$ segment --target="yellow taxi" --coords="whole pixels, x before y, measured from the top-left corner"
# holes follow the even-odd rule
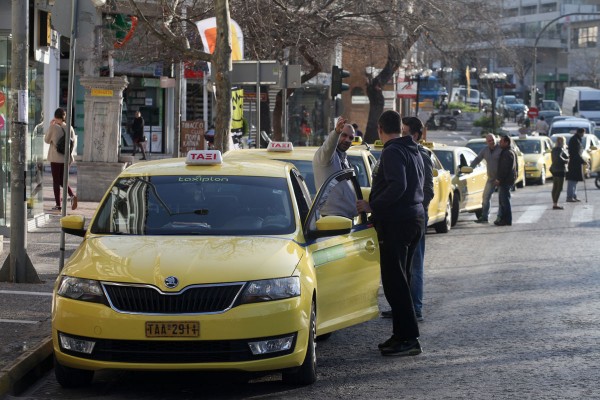
[[[524,137],[520,137],[514,140],[524,154],[525,164],[525,175],[527,180],[532,181],[536,181],[540,184],[545,185],[547,178],[552,177],[550,169],[552,162],[551,154],[553,143],[549,137],[545,136],[526,136]]]
[[[469,166],[474,159],[478,156],[469,148],[462,146],[451,146],[438,143],[427,142],[423,143],[432,150],[446,170],[450,171],[452,179],[452,190],[453,196],[451,225],[454,226],[457,222],[460,213],[465,212],[475,213],[478,218],[481,214],[482,210],[483,191],[487,180],[486,166],[482,162],[474,168]]]
[[[433,227],[437,233],[447,233],[451,229],[452,223],[451,223],[453,199],[452,182],[452,177],[449,171],[446,170],[433,151],[429,147],[424,146],[428,151],[433,164],[433,174],[434,196],[428,208],[428,227]],[[368,146],[364,145],[377,160],[379,158],[383,149],[383,144],[380,140],[376,140],[374,144]]]
[[[291,162],[298,168],[305,180],[310,193],[313,195],[318,191],[315,185],[312,164],[313,156],[319,147],[313,146],[295,146],[290,142],[270,142],[266,149],[241,149],[228,152],[224,155],[225,159],[248,159],[248,157],[260,157],[275,160]],[[351,147],[346,152],[349,163],[355,171],[360,187],[366,188],[371,187],[372,181],[372,170],[376,162],[376,158],[365,148]]]
[[[83,237],[83,241],[68,260],[55,283],[52,308],[52,332],[56,378],[63,387],[87,385],[93,380],[94,371],[106,369],[129,370],[281,371],[284,382],[296,385],[310,384],[316,380],[316,337],[378,317],[379,249],[375,230],[362,213],[353,220],[336,216],[320,216],[319,206],[335,185],[351,183],[358,198],[363,198],[354,172],[347,170],[332,175],[312,201],[299,170],[293,164],[263,159],[248,161],[223,160],[218,150],[190,151],[187,157],[135,164],[121,173],[109,188],[87,228],[83,216],[68,216],[61,219],[62,231]]]
[[[582,146],[583,150],[582,157],[586,163],[585,168],[585,177],[590,178],[592,173],[596,173],[600,171],[600,139],[594,135],[585,133],[582,139]],[[571,133],[561,133],[557,134],[553,134],[550,138],[555,145],[557,136],[563,136],[565,140],[565,148],[568,148],[568,143],[573,134]]]
[[[525,171],[525,160],[524,155],[520,148],[515,142],[513,138],[510,138],[512,147],[515,152],[517,156],[517,161],[518,173],[517,178],[515,182],[515,187],[522,188],[526,186]],[[477,154],[484,148],[487,147],[486,138],[474,138],[469,140],[468,140],[465,146],[471,149]]]

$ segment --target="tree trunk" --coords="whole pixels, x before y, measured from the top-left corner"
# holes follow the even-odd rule
[[[213,67],[213,73],[215,77],[216,87],[216,101],[217,105],[216,115],[214,144],[216,149],[224,153],[229,150],[230,130],[230,126],[232,114],[231,87],[230,73],[232,66],[232,47],[231,32],[229,23],[230,19],[229,5],[228,0],[215,0],[215,7],[217,27],[217,41],[214,56],[215,61]]]

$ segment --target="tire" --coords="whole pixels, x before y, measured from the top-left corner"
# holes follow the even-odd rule
[[[77,369],[61,365],[54,356],[54,367],[55,375],[56,379],[60,385],[64,388],[74,388],[86,386],[90,385],[94,375],[94,371],[90,370]]]
[[[516,186],[518,188],[524,188],[526,186],[526,182],[525,177],[521,182],[517,183]]]
[[[584,179],[588,179],[592,177],[591,170],[591,161],[587,161],[586,166],[586,172],[584,178]]]
[[[444,220],[435,224],[434,227],[436,233],[448,233],[450,230],[452,226],[452,202],[451,198],[448,198],[446,206],[445,217],[444,215]]]
[[[456,120],[452,119],[447,122],[447,129],[453,131],[457,129],[457,124]]]
[[[600,172],[598,173],[597,174],[595,180],[595,184],[598,189],[600,189]]]
[[[318,335],[316,339],[317,342],[325,341],[329,339],[332,336],[333,332],[329,332],[329,333]]]
[[[455,192],[454,196],[452,208],[451,219],[451,227],[455,226],[457,222],[459,213],[459,194]]]
[[[545,185],[546,181],[546,171],[545,166],[543,166],[539,180],[539,184],[541,185]]]
[[[316,316],[315,305],[313,301],[311,309],[309,335],[306,354],[305,358],[301,366],[297,368],[282,372],[282,379],[285,384],[296,386],[302,386],[311,384],[315,382],[317,378],[316,373]]]

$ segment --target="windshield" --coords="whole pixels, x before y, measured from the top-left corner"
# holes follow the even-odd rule
[[[367,169],[364,160],[362,156],[348,155],[347,157],[350,164],[356,172],[356,176],[359,183],[360,187],[370,187],[369,179]]]
[[[541,146],[540,141],[536,140],[516,140],[515,142],[524,154],[540,154],[541,152]]]
[[[454,153],[451,151],[447,151],[439,150],[435,149],[434,152],[443,166],[446,170],[450,171],[451,175],[455,173],[454,160]]]
[[[562,126],[564,127],[558,126],[552,126],[551,130],[551,134],[564,134],[562,133],[574,134],[578,127],[570,126]]]
[[[484,147],[487,147],[487,143],[485,142],[472,142],[466,144],[466,148],[467,147],[474,151],[477,155]]]
[[[541,110],[558,111],[560,111],[560,108],[556,102],[552,101],[543,101],[541,105]]]
[[[507,96],[504,98],[504,102],[507,104],[518,104],[518,103],[515,97]]]
[[[295,229],[295,219],[286,179],[280,178],[237,176],[152,176],[150,177],[125,177],[118,179],[101,205],[91,228],[91,233],[98,234],[168,235],[268,235],[292,233]]]
[[[312,161],[302,160],[288,160],[282,159],[277,161],[292,162],[296,168],[300,171],[301,175],[304,177],[305,183],[312,197],[315,195],[317,191],[314,179]]]

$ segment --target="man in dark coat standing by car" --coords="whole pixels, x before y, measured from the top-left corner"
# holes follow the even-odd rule
[[[357,211],[362,212],[371,212],[380,245],[380,259],[382,284],[386,298],[392,309],[393,327],[393,335],[378,346],[383,356],[412,356],[420,354],[419,331],[411,296],[410,282],[412,258],[424,227],[423,193],[424,177],[424,164],[417,145],[411,136],[401,137],[401,117],[397,112],[389,110],[382,113],[378,121],[378,132],[384,146],[378,165],[373,173],[373,183],[369,201],[357,200]]]
[[[568,171],[566,172],[567,188],[567,202],[577,202],[581,201],[577,197],[577,182],[584,180],[583,172],[583,168],[586,163],[583,159],[582,155],[583,153],[582,139],[585,133],[585,128],[578,128],[575,134],[570,139],[568,143],[568,150],[569,156]]]
[[[493,223],[498,226],[512,225],[511,194],[511,189],[515,181],[517,173],[517,167],[516,154],[511,145],[511,141],[509,135],[503,135],[500,141],[500,146],[502,150],[498,163],[498,167],[495,184],[498,188],[499,203],[500,209],[498,215],[502,217]]]

